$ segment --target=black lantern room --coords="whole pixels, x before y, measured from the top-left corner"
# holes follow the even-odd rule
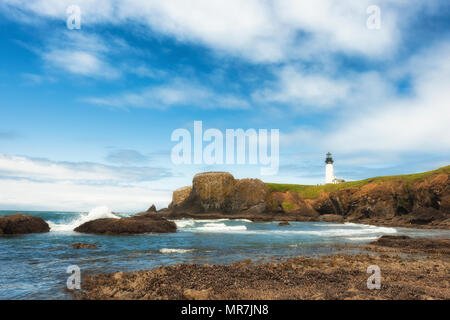
[[[325,163],[328,164],[333,164],[333,162],[334,162],[332,158],[332,155],[329,151],[326,155],[326,158]]]

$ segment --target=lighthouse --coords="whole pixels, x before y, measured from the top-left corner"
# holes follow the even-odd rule
[[[329,151],[326,155],[326,161],[325,159],[326,166],[325,171],[325,182],[326,184],[335,183],[334,169],[333,164],[334,160],[333,162],[332,156],[330,152]]]

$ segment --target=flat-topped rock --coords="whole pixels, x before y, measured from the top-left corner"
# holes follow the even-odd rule
[[[230,173],[224,172],[206,172],[204,173],[196,174],[193,179],[193,185],[192,196],[200,201],[202,207],[207,211],[213,211],[217,210],[222,211],[230,211],[230,199],[234,194],[235,179]]]
[[[169,233],[176,232],[176,224],[163,218],[152,216],[133,216],[135,217],[117,219],[111,218],[98,219],[86,222],[73,230],[77,232],[93,234],[110,234],[108,235],[131,234],[156,233]]]
[[[0,217],[0,235],[3,234],[7,235],[10,234],[20,234],[39,233],[50,232],[50,227],[42,218],[29,215],[19,214],[15,214],[10,216]]]

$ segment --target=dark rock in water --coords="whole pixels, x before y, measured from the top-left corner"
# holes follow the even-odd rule
[[[323,214],[325,215],[321,215],[319,219],[323,222],[344,222],[344,218],[342,216],[333,214]]]
[[[0,234],[19,234],[40,233],[49,232],[50,228],[48,224],[41,218],[32,216],[30,215],[16,214],[10,216],[0,217]]]
[[[152,206],[146,211],[147,213],[152,212],[157,212],[156,207],[153,203]]]
[[[278,226],[290,226],[290,223],[286,221],[283,221],[279,223]]]
[[[73,249],[98,249],[98,247],[96,245],[83,243],[75,243],[71,245]]]
[[[167,233],[176,232],[176,224],[163,218],[152,216],[132,216],[134,217],[120,219],[108,218],[99,219],[87,222],[74,229],[74,231],[82,233],[99,234],[108,234],[112,235],[117,234],[131,234],[154,233]]]

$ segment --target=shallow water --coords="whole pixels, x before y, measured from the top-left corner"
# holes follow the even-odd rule
[[[157,266],[179,263],[203,263],[226,264],[237,260],[295,256],[302,255],[332,254],[331,248],[337,244],[362,244],[376,239],[384,234],[403,234],[415,237],[450,237],[450,231],[378,227],[348,223],[290,222],[291,226],[279,227],[277,222],[254,223],[247,220],[177,220],[178,231],[174,234],[150,234],[131,236],[104,236],[80,234],[72,231],[80,223],[97,218],[118,216],[111,213],[105,208],[96,208],[88,214],[69,212],[25,212],[29,214],[41,217],[51,225],[51,232],[43,234],[36,234],[7,237],[0,237],[0,299],[70,299],[70,295],[64,289],[69,275],[66,271],[69,265],[78,265],[83,274],[150,269]],[[99,246],[98,250],[81,249],[73,250],[70,245],[77,242],[89,243]],[[10,215],[12,211],[1,211],[0,215]]]

